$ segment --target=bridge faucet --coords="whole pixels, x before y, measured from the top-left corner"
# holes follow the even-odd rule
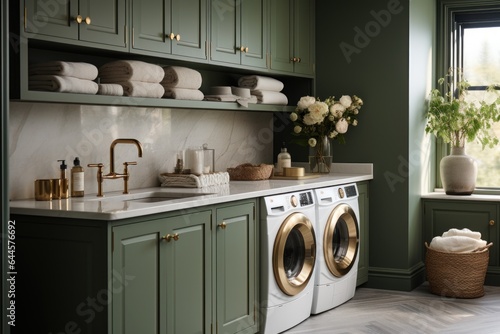
[[[133,144],[137,146],[138,152],[138,156],[142,157],[143,152],[142,145],[138,140],[134,139],[125,138],[121,138],[113,141],[110,146],[110,173],[103,175],[102,171],[103,167],[103,163],[93,164],[88,164],[88,167],[98,167],[97,178],[98,186],[98,190],[97,197],[103,197],[102,187],[102,183],[104,179],[114,179],[123,178],[124,182],[124,189],[123,194],[128,194],[128,181],[130,175],[128,171],[128,165],[137,165],[137,162],[123,162],[124,170],[122,174],[115,172],[114,155],[114,149],[117,144]]]

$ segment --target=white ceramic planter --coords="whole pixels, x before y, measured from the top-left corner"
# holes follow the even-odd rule
[[[477,177],[477,163],[475,159],[465,154],[465,147],[452,147],[451,154],[443,158],[440,163],[440,169],[441,179],[445,192],[449,195],[470,195],[474,191]]]

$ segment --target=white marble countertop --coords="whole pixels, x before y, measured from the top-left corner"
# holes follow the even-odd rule
[[[10,201],[10,214],[17,214],[56,217],[101,220],[108,221],[142,216],[209,205],[278,194],[370,180],[373,179],[373,164],[333,164],[332,172],[319,177],[300,180],[289,180],[273,179],[258,181],[232,181],[228,184],[222,186],[206,188],[175,188],[157,187],[131,190],[129,195],[124,195],[120,192],[108,193],[103,198],[99,198],[94,194],[89,194],[84,197],[50,201],[22,200]],[[197,195],[163,201],[144,203],[129,200],[130,198],[148,192],[157,192],[188,195]]]

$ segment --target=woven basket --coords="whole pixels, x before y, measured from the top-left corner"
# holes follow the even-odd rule
[[[270,178],[272,174],[274,166],[265,164],[255,165],[249,164],[251,163],[247,163],[238,166],[234,168],[227,168],[227,173],[228,171],[231,180],[253,181],[254,180],[265,180]]]
[[[430,292],[437,295],[458,298],[475,298],[484,296],[484,282],[489,260],[489,248],[492,244],[492,242],[483,248],[469,253],[458,253],[437,251],[431,248],[425,243],[427,249],[425,263]]]

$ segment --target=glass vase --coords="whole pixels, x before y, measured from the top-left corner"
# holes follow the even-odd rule
[[[330,173],[332,161],[331,145],[330,141],[327,136],[323,136],[317,139],[317,143],[315,147],[309,147],[309,167],[311,173]]]

